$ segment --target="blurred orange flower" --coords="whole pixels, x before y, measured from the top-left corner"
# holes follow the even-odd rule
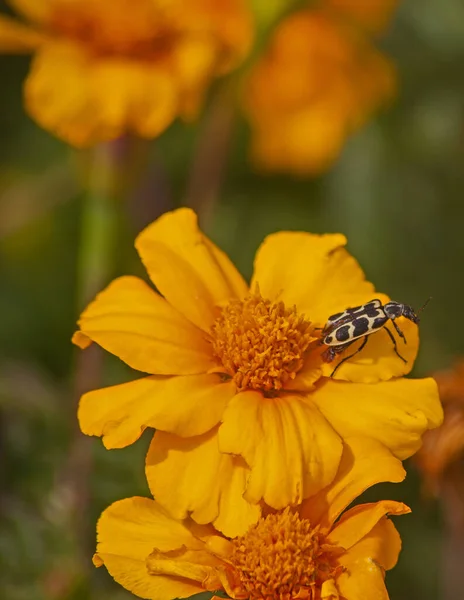
[[[424,438],[424,445],[416,456],[415,460],[422,472],[430,488],[435,491],[439,490],[443,479],[447,477],[449,470],[456,464],[462,480],[464,480],[464,471],[462,467],[464,459],[464,361],[462,360],[451,369],[439,372],[435,375],[444,409],[444,422],[436,431],[428,433]]]
[[[363,27],[371,33],[380,33],[388,24],[394,11],[397,7],[399,0],[323,0],[322,5],[327,8],[332,9],[337,16],[341,17],[345,17],[353,21],[353,23]]]
[[[363,490],[379,481],[398,480],[405,476],[400,461],[392,457],[380,444],[354,438],[346,445],[340,469],[333,483],[314,498],[306,501],[296,510],[288,508],[280,512],[268,512],[242,536],[228,539],[220,535],[209,525],[199,526],[190,519],[174,520],[153,500],[137,497],[116,502],[104,511],[98,523],[98,543],[94,561],[95,566],[104,565],[115,580],[137,596],[156,600],[173,600],[206,591],[227,593],[228,597],[238,600],[261,599],[351,600],[389,598],[384,583],[385,571],[395,567],[401,547],[400,535],[387,515],[408,514],[409,508],[400,502],[388,501],[357,505],[338,517]]]
[[[395,74],[392,64],[371,45],[370,41],[358,28],[352,27],[344,19],[334,18],[332,11],[321,9],[300,11],[286,18],[277,28],[271,39],[270,46],[254,67],[244,87],[244,102],[252,130],[252,157],[257,167],[265,170],[288,172],[302,175],[318,173],[328,168],[338,156],[348,135],[361,126],[374,111],[391,100],[395,92]],[[345,5],[346,10],[353,8],[362,2],[333,2],[329,5]]]
[[[191,210],[182,209],[163,215],[140,234],[135,245],[159,294],[137,277],[122,277],[112,282],[83,312],[73,341],[83,349],[93,341],[149,377],[85,394],[80,401],[79,420],[83,433],[101,436],[107,448],[121,448],[136,441],[146,427],[157,428],[147,458],[147,478],[156,500],[180,520],[190,512],[197,523],[212,523],[229,536],[241,534],[259,516],[261,500],[276,509],[298,503],[331,483],[338,469],[344,438],[359,435],[377,440],[402,460],[417,451],[424,431],[441,423],[442,413],[433,379],[409,380],[400,377],[411,370],[418,350],[418,326],[401,318],[408,344],[401,347],[407,365],[397,358],[388,335],[379,332],[371,337],[364,350],[343,364],[332,379],[333,364],[323,364],[315,327],[322,327],[330,315],[378,296],[384,302],[388,296],[377,294],[354,259],[344,248],[347,239],[341,234],[317,235],[300,232],[281,232],[268,236],[257,252],[253,277],[249,288],[226,255],[198,229],[196,216]]]
[[[68,0],[8,0],[31,24],[30,28],[0,15],[0,52],[34,52],[31,70],[25,84],[25,101],[28,112],[42,126],[72,144],[81,146],[115,138],[128,131],[143,137],[156,137],[179,115],[189,118],[195,115],[210,78],[229,70],[246,55],[251,42],[252,32],[251,16],[244,0],[191,0],[185,3],[178,0]]]

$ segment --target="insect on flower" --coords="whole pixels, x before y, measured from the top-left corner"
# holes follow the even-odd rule
[[[420,322],[418,315],[424,310],[431,298],[428,298],[417,314],[411,306],[394,301],[387,302],[384,306],[379,299],[374,299],[363,305],[347,309],[342,312],[331,315],[322,331],[320,343],[328,347],[322,354],[323,360],[328,363],[332,362],[337,355],[341,353],[358,339],[364,338],[363,342],[354,353],[343,358],[333,370],[331,378],[343,363],[357,354],[365,347],[369,335],[375,333],[383,328],[391,339],[396,354],[403,362],[407,362],[398,351],[396,340],[391,330],[386,326],[390,320],[398,335],[407,343],[405,335],[394,320],[402,316],[416,324]]]

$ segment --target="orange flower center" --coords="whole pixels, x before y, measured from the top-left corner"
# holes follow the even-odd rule
[[[215,354],[241,390],[248,388],[268,392],[277,391],[285,387],[286,383],[294,378],[303,365],[305,352],[312,339],[310,322],[298,315],[295,307],[289,309],[281,302],[275,303],[265,299],[258,293],[249,295],[244,301],[233,300],[222,310],[221,315],[213,325],[213,348]]]
[[[343,553],[343,549],[325,544],[323,535],[319,531],[318,527],[312,528],[310,522],[287,508],[282,513],[272,514],[261,520],[244,535],[233,540],[233,550],[227,575],[230,589],[237,600],[247,599],[258,600],[285,600],[302,599],[315,600],[320,598],[320,590],[324,581],[336,578],[343,570],[336,559]]]
[[[173,22],[179,19],[172,14],[168,15],[161,2],[156,3],[151,0],[137,0],[135,9],[133,0],[118,0],[106,1],[98,0],[98,2],[84,1],[80,3],[64,4],[58,5],[51,20],[51,27],[54,32],[83,44],[91,52],[99,56],[120,56],[130,58],[151,60],[168,56],[179,35],[178,26]]]

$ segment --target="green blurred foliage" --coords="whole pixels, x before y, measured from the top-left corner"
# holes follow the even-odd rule
[[[143,472],[144,455],[150,438],[148,431],[135,446],[121,451],[105,451],[98,440],[88,440],[93,463],[88,511],[70,515],[66,481],[74,476],[67,459],[77,438],[72,377],[77,355],[69,343],[78,311],[76,284],[79,226],[83,194],[79,178],[83,162],[67,148],[34,125],[23,113],[20,88],[28,66],[28,59],[2,56],[0,60],[0,393],[1,470],[0,595],[3,600],[38,600],[61,598],[122,600],[129,597],[103,570],[95,571],[90,562],[93,544],[93,525],[104,506],[121,497],[148,493]],[[342,157],[328,174],[312,181],[259,175],[247,163],[248,129],[238,116],[227,169],[218,200],[204,222],[208,234],[229,253],[246,277],[251,274],[253,254],[265,234],[281,229],[301,229],[318,232],[341,231],[348,236],[350,248],[379,290],[416,307],[433,295],[421,324],[422,346],[414,375],[421,376],[449,364],[455,356],[463,354],[464,325],[459,318],[464,285],[461,276],[464,253],[464,70],[464,6],[460,0],[405,1],[383,45],[397,63],[401,79],[400,96],[392,110],[372,122],[348,142]],[[147,145],[146,173],[119,206],[121,212],[113,275],[128,273],[144,275],[131,244],[137,232],[155,216],[184,202],[198,141],[207,128],[208,111],[197,126],[175,125],[153,144]],[[411,468],[405,484],[378,486],[367,498],[389,497],[410,503],[414,513],[396,520],[405,544],[399,564],[387,577],[392,600],[439,598],[441,526],[437,505],[424,502],[417,473]],[[88,529],[88,560],[84,567],[75,559],[79,549],[69,526],[70,518]],[[132,375],[117,361],[106,356],[104,384],[126,380]]]

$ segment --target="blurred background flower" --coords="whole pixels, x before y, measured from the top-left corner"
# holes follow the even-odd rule
[[[293,14],[283,20],[272,34],[262,57],[259,57],[244,88],[244,101],[252,129],[251,154],[257,167],[267,171],[279,171],[311,176],[327,169],[339,155],[347,136],[364,124],[374,111],[390,102],[395,95],[396,77],[393,64],[375,48],[367,32],[373,30],[377,33],[384,26],[393,3],[389,1],[369,2],[331,0]]]
[[[22,52],[30,50],[34,57],[25,85],[25,104],[29,113],[39,124],[73,145],[80,146],[117,138],[127,131],[143,137],[156,137],[179,115],[189,119],[196,114],[208,84],[214,76],[228,71],[244,57],[250,46],[252,34],[251,14],[244,0],[192,0],[186,4],[177,0],[166,2],[162,0],[101,0],[97,2],[90,0],[10,0],[10,4],[31,23],[29,28],[3,16],[0,21],[0,51]]]
[[[129,136],[89,157],[70,153],[66,144],[37,125],[23,105],[23,85],[31,70],[31,47],[45,48],[50,31],[35,18],[28,19],[1,0],[0,9],[9,25],[0,24],[0,47],[21,50],[0,55],[0,419],[1,485],[0,586],[5,600],[46,600],[54,598],[127,600],[128,596],[100,569],[95,572],[88,558],[94,548],[94,524],[102,510],[112,502],[135,494],[148,495],[143,462],[150,440],[146,434],[132,447],[110,453],[92,439],[89,452],[93,466],[82,487],[79,467],[69,461],[77,427],[71,381],[76,362],[70,341],[78,311],[85,305],[77,300],[78,252],[86,182],[107,186],[107,161],[111,162],[117,231],[103,285],[124,272],[144,276],[131,243],[139,231],[161,212],[186,203],[200,210],[202,228],[229,254],[244,276],[250,277],[253,254],[266,234],[283,229],[341,232],[348,236],[350,253],[356,255],[370,279],[393,298],[420,307],[429,295],[434,297],[421,319],[421,349],[413,375],[420,377],[449,366],[455,356],[463,356],[464,325],[459,318],[464,290],[460,275],[464,254],[463,222],[464,158],[464,8],[461,0],[407,0],[401,3],[339,0],[298,4],[298,11],[322,16],[333,36],[351,50],[345,60],[357,74],[361,64],[393,64],[397,73],[393,99],[379,112],[376,105],[363,116],[363,126],[351,129],[323,171],[307,171],[295,178],[294,171],[261,173],[248,162],[254,124],[240,111],[236,93],[247,99],[244,77],[261,67],[287,19],[295,19],[291,0],[250,0],[242,5],[255,12],[256,42],[248,49],[239,36],[231,42],[235,66],[229,74],[208,82],[197,119],[176,119],[154,141],[140,142],[133,152]],[[397,568],[386,576],[391,600],[438,599],[442,569],[440,545],[444,531],[440,505],[421,503],[421,479],[412,468],[405,483],[369,491],[366,501],[389,497],[413,506],[413,515],[397,521],[404,547]],[[99,386],[114,384],[132,378],[120,361],[105,356]],[[129,33],[141,1],[134,0],[126,14],[124,32]],[[70,523],[82,532],[85,548],[69,537]],[[56,89],[66,95],[72,88],[55,73]],[[90,82],[86,71],[73,89],[88,91]],[[37,10],[52,3],[30,0],[28,8]],[[71,501],[70,487],[81,489],[81,497]],[[126,185],[125,172],[129,168],[134,185]],[[105,214],[101,205],[94,204],[97,218]],[[121,108],[117,96],[108,114]],[[324,152],[328,144],[318,136]],[[185,27],[194,26],[194,15]]]

